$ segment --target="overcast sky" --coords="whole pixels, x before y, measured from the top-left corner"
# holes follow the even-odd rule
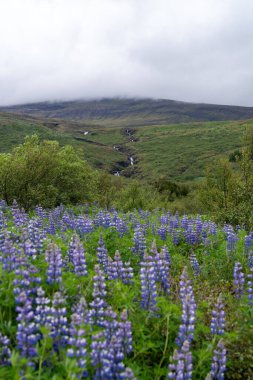
[[[186,101],[253,106],[253,0],[9,0],[0,0],[0,105],[5,105],[48,100],[67,100],[81,98],[111,97],[115,96],[164,98]]]

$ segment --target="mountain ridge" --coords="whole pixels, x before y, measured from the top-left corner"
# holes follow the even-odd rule
[[[4,107],[0,107],[1,111],[9,112],[41,118],[73,120],[104,125],[135,126],[156,125],[195,122],[236,120],[242,120],[253,119],[253,107],[249,107],[225,105],[220,105],[204,103],[190,103],[182,101],[165,99],[138,98],[104,98],[93,100],[83,100],[56,102],[45,102],[31,103]]]

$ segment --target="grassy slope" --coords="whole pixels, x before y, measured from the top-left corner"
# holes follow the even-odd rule
[[[242,145],[242,137],[246,128],[253,128],[253,121],[245,122],[215,122],[161,126],[148,126],[137,130],[136,135],[138,141],[132,145],[137,155],[139,169],[144,177],[159,175],[165,175],[178,180],[191,180],[203,176],[203,170],[207,163],[216,157],[224,155],[226,156]]]
[[[85,159],[96,167],[101,167],[110,171],[117,168],[119,162],[126,162],[129,154],[133,154],[137,162],[134,166],[135,175],[150,179],[159,175],[166,175],[173,179],[182,181],[195,179],[202,176],[204,167],[217,156],[227,155],[242,145],[242,135],[246,128],[253,129],[253,121],[209,122],[204,122],[167,125],[151,125],[134,128],[134,135],[137,140],[136,142],[129,142],[124,132],[124,122],[121,127],[105,126],[98,125],[98,121],[93,125],[82,122],[43,119],[39,120],[11,114],[0,113],[0,152],[8,152],[16,145],[23,142],[26,135],[36,133],[43,139],[56,139],[62,144],[69,144],[81,149]],[[117,151],[113,148],[114,144],[122,147],[123,153]],[[89,131],[88,135],[84,135],[85,131]]]
[[[41,139],[57,140],[62,145],[68,144],[72,145],[76,148],[81,150],[83,155],[86,160],[96,167],[100,167],[101,163],[104,168],[109,170],[117,160],[123,160],[124,156],[120,153],[114,150],[110,145],[100,146],[94,145],[80,140],[76,140],[75,137],[83,137],[83,134],[77,131],[87,130],[86,125],[84,128],[78,124],[71,123],[69,124],[62,122],[50,122],[12,114],[0,113],[0,152],[8,152],[17,145],[24,142],[25,137],[36,133]]]

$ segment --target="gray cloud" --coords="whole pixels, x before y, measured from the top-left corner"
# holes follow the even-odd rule
[[[62,100],[114,96],[126,96],[167,98],[188,101],[253,106],[253,30],[252,26],[253,2],[248,0],[147,0],[9,0],[0,2],[0,105],[4,105],[47,100]]]

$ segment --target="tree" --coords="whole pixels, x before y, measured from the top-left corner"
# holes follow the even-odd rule
[[[199,197],[202,204],[206,211],[211,212],[216,219],[221,222],[227,222],[236,225],[238,224],[243,225],[248,229],[253,227],[253,211],[252,207],[253,203],[253,171],[251,158],[248,149],[243,149],[241,157],[237,164],[236,169],[227,159],[220,159],[207,168],[206,173],[206,178],[200,189]]]
[[[32,208],[39,204],[45,207],[52,207],[63,203],[75,203],[93,200],[94,196],[94,189],[96,181],[96,174],[85,161],[83,161],[71,146],[60,147],[58,142],[54,141],[44,141],[40,142],[37,136],[27,137],[24,143],[13,150],[11,154],[0,155],[0,194],[7,203],[11,204],[15,198],[20,205],[26,209]]]

